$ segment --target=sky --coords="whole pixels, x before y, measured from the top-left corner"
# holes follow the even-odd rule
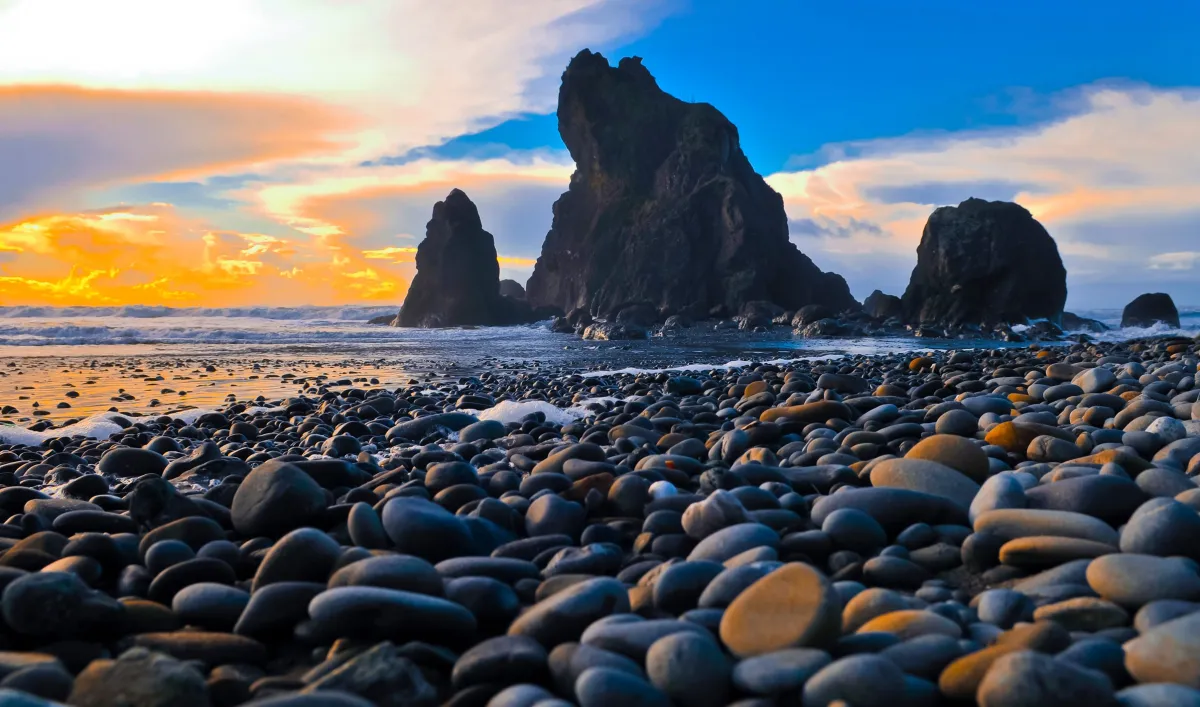
[[[527,280],[574,166],[557,133],[554,111],[559,79],[570,57],[586,46],[611,59],[640,55],[663,89],[684,100],[712,103],[737,125],[749,161],[785,199],[792,240],[822,268],[842,273],[859,300],[875,289],[900,295],[908,281],[924,222],[934,208],[975,197],[1016,201],[1030,210],[1055,238],[1068,270],[1068,309],[1119,308],[1143,291],[1167,291],[1180,306],[1200,305],[1200,56],[1194,49],[1200,3],[1162,0],[977,3],[954,0],[811,2],[804,0],[440,0],[0,0],[0,305],[155,305],[188,306],[401,304],[433,204],[457,187],[474,200],[500,254],[502,277]]]

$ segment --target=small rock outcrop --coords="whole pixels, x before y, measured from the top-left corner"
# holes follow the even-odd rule
[[[903,316],[903,306],[901,298],[894,295],[886,294],[877,289],[872,292],[863,302],[863,311],[872,318],[879,319],[885,319]]]
[[[499,282],[499,291],[502,296],[511,298],[517,300],[526,300],[526,292],[523,286],[515,280],[509,279],[504,279]]]
[[[1062,319],[1062,330],[1069,332],[1080,331],[1103,332],[1109,330],[1109,326],[1098,320],[1079,316],[1071,312],[1064,312]]]
[[[837,312],[857,305],[840,275],[823,272],[790,242],[782,198],[755,172],[740,148],[737,128],[712,105],[687,103],[662,91],[639,57],[625,58],[614,69],[602,55],[583,50],[570,63],[562,77],[557,113],[560,133],[577,166],[568,189],[555,203],[553,222],[527,287],[530,304],[555,306],[567,312],[582,308],[594,317],[612,322],[627,305],[651,303],[659,321],[673,313],[698,318],[736,315],[748,301],[768,301],[790,310],[818,302]]]
[[[1180,320],[1178,311],[1170,295],[1165,293],[1145,293],[1137,297],[1124,308],[1121,321],[1121,327],[1148,327],[1160,322],[1175,328],[1180,328]]]
[[[1040,318],[1056,320],[1061,316],[1067,295],[1066,272],[1054,241],[1045,229],[1026,209],[1015,203],[971,198],[954,207],[939,207],[927,220],[917,252],[918,261],[902,300],[905,318],[912,324],[947,326],[1012,324]]]
[[[426,235],[417,248],[416,271],[399,314],[392,325],[410,327],[430,327],[476,325],[510,325],[534,321],[535,317],[528,305],[519,300],[501,295],[499,269],[493,235],[483,229],[477,208],[464,192],[454,188],[444,200],[434,205],[432,217],[426,227]]]

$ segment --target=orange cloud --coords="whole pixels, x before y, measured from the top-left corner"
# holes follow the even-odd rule
[[[49,215],[0,226],[0,251],[6,255],[0,265],[0,300],[9,305],[135,304],[231,306],[255,303],[276,305],[345,304],[368,301],[400,304],[412,276],[412,266],[389,263],[367,264],[367,257],[299,235],[294,239],[263,234],[215,230],[163,203],[140,207]]]
[[[57,210],[79,206],[80,190],[129,181],[162,180],[217,173],[230,169],[251,169],[258,164],[336,154],[347,147],[346,136],[358,126],[358,119],[349,113],[312,99],[284,95],[190,91],[91,89],[72,86],[12,85],[0,87],[0,219],[11,218],[49,207]]]

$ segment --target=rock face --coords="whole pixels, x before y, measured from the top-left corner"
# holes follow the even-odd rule
[[[507,279],[499,281],[499,291],[502,296],[512,298],[518,300],[526,300],[526,293],[524,287],[515,280]]]
[[[434,205],[432,217],[426,227],[426,235],[418,247],[416,257],[417,271],[400,312],[393,324],[397,326],[422,327],[473,325],[507,325],[535,321],[530,308],[522,302],[502,295],[500,290],[499,267],[493,236],[483,229],[477,208],[464,192],[455,188],[444,200]]]
[[[872,292],[863,302],[863,311],[870,316],[877,319],[887,319],[893,317],[901,317],[903,313],[903,305],[901,299],[894,295],[886,294],[877,289]]]
[[[1147,293],[1138,296],[1124,308],[1121,323],[1121,327],[1149,327],[1160,321],[1176,328],[1180,327],[1180,321],[1177,309],[1170,295],[1165,293]]]
[[[612,320],[626,305],[651,303],[660,318],[679,312],[694,317],[736,314],[747,301],[766,300],[791,310],[816,302],[838,311],[856,306],[842,277],[823,272],[788,240],[788,228],[782,198],[755,172],[740,148],[737,128],[711,105],[686,103],[663,92],[639,58],[625,58],[614,69],[603,56],[584,50],[572,60],[563,75],[558,104],[559,131],[577,166],[568,190],[555,202],[553,223],[527,287],[530,304],[554,306],[568,312],[581,308],[595,317]]]
[[[1062,313],[1066,298],[1066,272],[1054,241],[1040,223],[1024,208],[1014,203],[971,198],[954,207],[939,207],[928,219],[917,251],[918,261],[902,300],[906,317],[912,324],[963,325],[991,325],[1007,323],[1023,323],[1028,319],[1047,318],[1055,321]]]

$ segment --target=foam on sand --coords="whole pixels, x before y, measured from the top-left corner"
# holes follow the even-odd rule
[[[14,426],[0,425],[0,442],[8,444],[20,444],[32,446],[38,446],[50,439],[64,437],[82,436],[97,439],[106,439],[113,434],[121,431],[125,426],[113,420],[118,419],[128,423],[128,419],[116,413],[107,412],[91,416],[73,424],[40,432]]]

